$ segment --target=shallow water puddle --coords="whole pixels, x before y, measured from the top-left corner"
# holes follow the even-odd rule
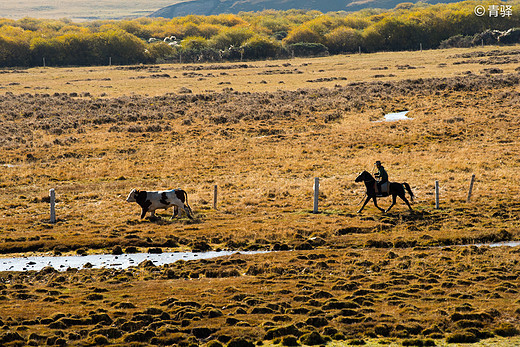
[[[59,271],[64,271],[68,268],[82,268],[87,264],[91,264],[93,268],[104,268],[125,269],[131,266],[137,266],[142,262],[148,260],[152,261],[154,265],[158,266],[173,263],[180,260],[208,259],[240,253],[241,254],[253,254],[266,253],[269,251],[251,251],[247,252],[229,251],[211,252],[199,252],[201,253],[187,252],[163,253],[159,254],[141,253],[116,255],[100,254],[102,255],[70,256],[40,256],[9,258],[0,258],[0,271],[28,271],[32,270],[39,271],[45,267],[50,266]]]
[[[474,246],[481,247],[481,246],[496,247],[506,246],[511,247],[515,247],[520,246],[520,241],[503,241],[505,242],[500,242],[489,244],[474,244]]]
[[[406,116],[409,111],[403,111],[401,112],[393,113],[389,113],[384,116],[384,121],[396,121],[400,120],[413,119]]]
[[[38,271],[48,266],[60,271],[64,271],[69,268],[83,268],[87,263],[89,268],[102,268],[125,269],[131,266],[137,266],[142,262],[148,260],[152,261],[154,265],[159,266],[172,263],[181,260],[187,261],[201,259],[208,259],[238,254],[250,255],[255,254],[268,253],[271,251],[246,251],[242,252],[236,251],[213,251],[209,252],[181,252],[154,254],[146,253],[142,253],[115,255],[102,254],[81,256],[77,255],[73,256],[38,256],[6,258],[0,258],[0,271]],[[508,241],[488,244],[474,244],[460,245],[460,247],[475,246],[480,247],[484,246],[491,247],[515,247],[520,246],[520,241]]]
[[[385,114],[383,119],[379,120],[372,121],[373,123],[390,122],[398,121],[403,120],[409,120],[414,119],[407,116],[407,115],[410,111],[406,110],[408,111],[404,111],[393,113],[391,113]]]

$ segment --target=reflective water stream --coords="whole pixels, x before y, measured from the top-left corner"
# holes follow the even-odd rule
[[[146,253],[142,253],[115,255],[103,254],[79,256],[81,255],[65,256],[36,256],[9,258],[0,258],[0,271],[25,271],[34,270],[39,271],[45,267],[50,266],[57,270],[64,271],[68,268],[82,268],[86,266],[93,268],[109,268],[124,269],[133,266],[137,266],[142,262],[148,260],[152,261],[154,265],[158,266],[173,263],[180,260],[209,259],[223,256],[227,256],[238,253],[243,254],[252,254],[265,253],[268,251],[253,251],[249,252],[223,251],[218,252],[213,251],[211,252],[202,252],[198,253],[192,252],[181,252],[154,254]]]
[[[39,271],[45,267],[50,266],[57,270],[64,271],[68,268],[82,268],[86,266],[90,268],[106,268],[125,269],[131,266],[137,266],[142,262],[148,260],[152,261],[154,265],[158,266],[173,263],[180,260],[186,261],[200,259],[209,259],[218,257],[227,256],[238,253],[243,254],[252,254],[267,253],[270,251],[251,251],[247,252],[227,251],[213,252],[181,252],[154,254],[146,253],[125,254],[119,255],[99,254],[82,256],[78,255],[68,256],[36,256],[5,258],[0,258],[0,271],[27,271],[34,270]],[[499,247],[504,246],[513,247],[520,246],[520,241],[508,241],[489,244],[474,244],[473,246]],[[462,247],[472,245],[462,245]]]

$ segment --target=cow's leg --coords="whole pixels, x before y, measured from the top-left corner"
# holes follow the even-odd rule
[[[147,209],[143,208],[142,207],[141,217],[139,218],[143,219],[148,211]]]
[[[187,215],[189,219],[193,219],[192,212],[190,206],[186,204],[184,204],[184,208],[183,209]]]
[[[173,219],[177,217],[179,209],[178,208],[175,204],[173,207],[173,213],[171,219]]]

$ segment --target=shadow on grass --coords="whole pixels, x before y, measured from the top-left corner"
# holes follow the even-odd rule
[[[186,225],[199,224],[204,222],[198,215],[194,219],[182,218],[171,219],[169,218],[163,218],[160,216],[156,216],[154,217],[147,217],[143,219],[128,219],[126,222],[127,225],[135,225],[150,224],[150,223],[158,225],[168,225],[181,224]]]

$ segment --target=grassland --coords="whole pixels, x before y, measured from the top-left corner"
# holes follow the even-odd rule
[[[176,1],[165,0],[149,1],[136,0],[130,1],[109,1],[105,0],[97,1],[94,7],[92,3],[74,0],[70,1],[50,2],[46,1],[24,0],[15,2],[7,0],[0,0],[0,12],[3,18],[14,19],[20,19],[25,17],[38,18],[60,19],[65,18],[75,21],[96,20],[121,19],[141,17],[149,14],[163,7],[176,3]]]
[[[111,252],[116,247],[128,252],[156,248],[164,250],[282,250],[271,254],[182,262],[158,268],[146,262],[128,270],[67,270],[1,274],[0,315],[4,328],[1,341],[16,344],[116,344],[194,345],[257,342],[290,344],[299,338],[302,343],[443,345],[449,342],[511,343],[519,333],[518,248],[468,246],[472,244],[520,239],[517,173],[520,160],[518,104],[520,100],[519,47],[390,53],[228,64],[181,64],[152,66],[6,70],[0,76],[1,125],[0,205],[5,207],[0,216],[0,252],[7,254]],[[365,188],[353,180],[362,169],[372,170],[375,159],[383,161],[392,181],[409,182],[416,196],[413,214],[400,202],[387,214],[382,214],[370,204],[361,215],[356,213]],[[186,189],[197,219],[168,220],[169,212],[156,221],[140,220],[138,207],[124,202],[132,187],[152,190],[179,187]],[[48,224],[48,189],[56,188],[58,223]],[[311,214],[313,177],[321,177],[320,214]],[[386,113],[410,109],[411,121],[377,122]],[[441,185],[441,209],[434,209],[434,180]],[[471,174],[477,175],[471,203],[465,202]],[[214,184],[219,186],[218,210],[212,209]]]

